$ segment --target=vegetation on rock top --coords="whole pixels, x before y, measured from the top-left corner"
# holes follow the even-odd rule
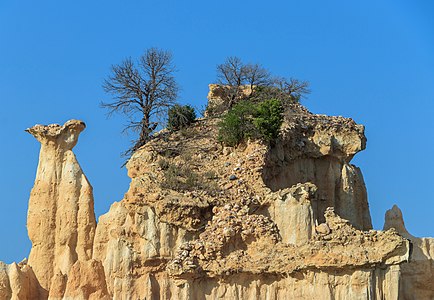
[[[167,128],[171,131],[175,131],[185,129],[195,121],[196,115],[194,108],[190,105],[178,105],[177,101],[179,88],[174,76],[175,70],[172,55],[169,51],[156,48],[150,48],[136,61],[129,58],[116,65],[112,66],[111,72],[104,82],[103,89],[114,98],[112,102],[103,102],[102,107],[108,109],[109,115],[116,112],[127,116],[128,122],[124,129],[125,132],[132,131],[139,135],[133,142],[132,146],[123,154],[129,157],[136,151],[154,138],[154,133],[167,121]],[[225,144],[235,146],[247,138],[260,138],[267,142],[271,142],[277,138],[279,129],[282,122],[281,113],[292,103],[296,103],[305,95],[309,93],[308,82],[280,77],[272,76],[270,72],[259,64],[245,63],[238,57],[228,57],[225,62],[217,66],[217,80],[220,92],[220,103],[213,105],[208,104],[206,115],[222,117],[220,140]]]
[[[235,146],[249,138],[260,139],[264,141],[273,143],[277,139],[283,119],[283,109],[282,102],[278,99],[269,99],[255,104],[247,100],[239,102],[229,112],[223,116],[221,121],[219,124],[219,141],[229,146]]]

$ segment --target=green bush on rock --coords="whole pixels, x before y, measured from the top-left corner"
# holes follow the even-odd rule
[[[241,101],[225,114],[219,124],[219,135],[218,137],[219,141],[229,146],[236,146],[242,141],[250,137],[254,134],[254,126],[252,122],[252,117],[255,112],[255,105],[248,101]]]
[[[249,138],[260,139],[271,143],[278,137],[281,125],[283,121],[283,112],[284,110],[281,101],[277,99],[270,99],[255,104],[249,101],[242,101],[237,104],[223,116],[221,121],[219,124],[219,141],[228,146],[235,146]]]
[[[196,118],[196,114],[194,109],[192,106],[188,105],[178,105],[178,104],[171,107],[168,111],[168,126],[167,126],[169,130],[174,131],[187,127],[192,123],[194,122]]]
[[[271,99],[258,103],[256,106],[256,111],[254,116],[253,123],[258,131],[261,138],[267,141],[274,141],[278,137],[281,125],[283,121],[283,112],[284,110],[281,101],[277,99]]]

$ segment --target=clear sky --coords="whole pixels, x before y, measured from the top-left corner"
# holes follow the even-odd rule
[[[368,148],[352,161],[362,168],[367,186],[374,227],[379,230],[383,227],[384,212],[395,203],[403,210],[407,227],[412,234],[419,236],[434,236],[434,197],[430,192],[433,182],[434,150],[434,1],[373,0],[357,1],[339,0],[323,1],[317,0],[221,1],[150,1],[144,0],[112,1],[59,1],[1,0],[0,6],[0,120],[3,128],[0,132],[0,202],[0,260],[10,263],[28,256],[30,245],[25,227],[28,199],[36,171],[39,143],[23,130],[35,124],[62,123],[71,118],[83,119],[87,125],[75,150],[78,159],[94,188],[96,216],[108,211],[111,203],[121,200],[130,183],[119,153],[127,148],[132,137],[119,134],[125,121],[120,117],[108,119],[98,103],[108,99],[101,87],[102,80],[106,77],[112,64],[118,63],[127,56],[137,57],[147,48],[154,46],[171,50],[178,69],[177,78],[182,90],[179,101],[200,107],[206,103],[207,85],[215,80],[215,66],[228,56],[237,55],[247,62],[260,62],[276,75],[289,76],[310,81],[312,92],[303,102],[312,112],[350,117],[366,126]]]

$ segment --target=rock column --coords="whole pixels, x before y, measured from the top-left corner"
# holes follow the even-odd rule
[[[62,126],[56,124],[47,126],[37,125],[26,130],[36,138],[41,144],[39,162],[34,186],[31,192],[29,203],[27,225],[29,237],[32,243],[32,247],[29,258],[29,264],[33,269],[38,280],[44,289],[49,290],[53,274],[60,274],[67,275],[72,266],[77,260],[86,261],[92,258],[92,248],[95,230],[96,226],[92,188],[77,161],[72,149],[76,145],[79,134],[86,128],[83,121],[72,120],[67,122]]]

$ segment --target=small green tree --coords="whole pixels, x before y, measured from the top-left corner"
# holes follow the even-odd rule
[[[281,100],[275,99],[269,99],[271,100],[266,100],[257,104],[256,109],[253,120],[253,123],[258,131],[258,133],[262,139],[270,142],[275,140],[279,134],[281,125],[283,121],[283,113],[284,109]]]
[[[283,121],[283,106],[281,100],[277,99],[270,99],[255,104],[249,101],[242,101],[237,104],[224,116],[219,124],[219,141],[228,146],[235,146],[249,138],[261,139],[261,140],[272,143],[279,135],[281,125]]]
[[[168,110],[168,129],[173,131],[181,129],[186,127],[193,123],[196,118],[196,114],[194,109],[192,106],[188,105],[180,105],[176,104]]]
[[[254,132],[254,127],[252,121],[252,116],[256,107],[249,101],[242,101],[237,104],[229,111],[224,115],[219,125],[219,135],[218,137],[219,141],[229,146],[236,146],[242,141],[251,136]]]

